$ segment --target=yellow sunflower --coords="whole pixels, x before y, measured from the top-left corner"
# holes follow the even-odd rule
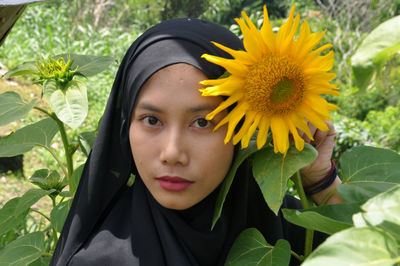
[[[205,118],[211,120],[217,114],[236,102],[236,106],[218,124],[214,130],[227,123],[228,127],[225,143],[229,142],[233,136],[233,144],[241,143],[242,148],[246,148],[254,132],[258,127],[257,144],[259,149],[265,144],[269,130],[272,131],[274,151],[285,155],[289,146],[289,133],[293,136],[296,148],[301,151],[304,147],[304,141],[299,135],[297,129],[301,130],[312,140],[311,134],[307,124],[307,120],[319,129],[325,131],[329,129],[323,120],[330,120],[329,111],[339,109],[334,105],[329,103],[319,95],[322,94],[339,95],[336,85],[330,84],[330,80],[335,79],[335,73],[328,72],[333,67],[333,54],[332,50],[324,56],[318,55],[323,51],[332,47],[332,44],[326,44],[314,49],[326,32],[311,33],[309,25],[306,21],[301,25],[298,37],[294,38],[300,23],[300,15],[294,16],[295,6],[292,7],[288,20],[283,24],[275,36],[270,24],[266,6],[264,6],[264,19],[262,27],[259,31],[246,14],[242,12],[243,19],[236,19],[242,32],[245,51],[239,50],[234,50],[220,44],[213,42],[219,48],[233,56],[233,60],[206,54],[201,57],[225,68],[230,75],[225,78],[204,81],[200,83],[209,87],[200,90],[203,96],[230,96]],[[237,125],[243,117],[244,121],[238,132],[234,132]]]

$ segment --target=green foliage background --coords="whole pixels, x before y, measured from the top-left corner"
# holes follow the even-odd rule
[[[384,65],[380,77],[363,93],[358,92],[351,69],[351,57],[371,30],[383,22],[400,14],[400,0],[391,1],[383,0],[355,0],[351,1],[299,0],[195,0],[191,1],[179,0],[75,0],[62,1],[58,0],[29,5],[0,49],[0,61],[6,68],[10,69],[24,62],[63,53],[71,53],[114,57],[119,61],[99,75],[91,77],[85,82],[88,91],[89,113],[80,131],[94,131],[103,111],[120,60],[132,42],[146,29],[163,20],[175,17],[198,17],[224,25],[239,35],[241,35],[233,19],[240,16],[240,11],[244,9],[259,26],[261,15],[262,5],[267,4],[272,24],[277,27],[281,25],[292,4],[296,5],[297,12],[310,23],[312,31],[328,30],[322,44],[333,42],[336,61],[334,70],[337,74],[336,83],[340,86],[341,97],[326,97],[342,108],[332,115],[338,135],[334,155],[337,160],[344,151],[356,146],[367,145],[389,148],[400,153],[400,70],[398,53]],[[25,160],[25,175],[29,176],[38,168],[37,164],[54,168],[56,162],[44,151],[36,148],[33,153],[27,153]],[[33,219],[21,225],[15,231],[10,231],[0,239],[0,250],[19,236],[46,226],[43,222]],[[78,142],[78,132],[68,128],[67,132],[74,142]],[[18,91],[26,101],[30,100],[31,91]],[[76,167],[84,161],[85,157],[81,152],[77,157]],[[22,126],[35,121],[38,117],[21,120]],[[0,86],[0,94],[10,89]],[[19,83],[31,84],[29,80],[18,80]],[[58,148],[59,157],[63,157],[63,150]],[[62,142],[57,134],[55,141]],[[34,237],[40,238],[44,236],[38,235]]]

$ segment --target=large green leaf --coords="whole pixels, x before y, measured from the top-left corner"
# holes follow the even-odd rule
[[[353,216],[354,224],[357,226],[376,226],[391,234],[393,236],[400,242],[400,185],[399,185],[389,190],[374,197],[367,201],[361,208],[366,212],[361,212]]]
[[[64,86],[52,79],[44,81],[43,87],[44,95],[52,108],[56,114],[58,118],[69,126],[74,129],[78,127],[84,120],[88,112],[88,104],[87,93],[86,88],[84,84],[78,81],[71,80]]]
[[[294,224],[310,229],[315,230],[329,234],[333,234],[342,230],[352,227],[352,224],[344,223],[320,214],[316,212],[312,211],[305,211],[286,209],[282,209],[285,219]]]
[[[17,66],[13,69],[7,72],[4,76],[4,77],[8,78],[13,76],[26,75],[31,75],[37,73],[39,73],[38,72],[35,61],[28,61],[30,62],[25,62]]]
[[[96,137],[96,135],[94,131],[90,131],[92,132],[82,132],[78,137],[79,144],[83,153],[88,157]]]
[[[70,200],[59,203],[54,209],[53,207],[53,209],[50,216],[51,223],[57,232],[61,232],[62,229],[70,207],[72,202],[71,200]]]
[[[348,202],[358,202],[362,203],[375,196],[389,189],[395,185],[391,183],[371,182],[355,182],[357,183],[343,184],[338,184],[337,189],[343,199],[344,199]]]
[[[367,200],[367,199],[380,193],[397,184],[400,184],[400,155],[390,150],[379,148],[363,146],[355,147],[345,152],[340,159],[342,184],[337,187],[340,194],[345,200],[358,202]]]
[[[272,246],[268,244],[261,233],[256,228],[249,228],[241,233],[234,243],[228,255],[225,266],[255,266],[259,265],[268,266],[284,266],[289,265],[290,259],[290,243],[282,239],[278,240],[275,246]]]
[[[30,150],[35,146],[50,147],[52,139],[58,131],[57,123],[51,118],[47,118],[40,121],[22,128],[11,134],[5,137],[0,137],[0,157],[10,157],[25,153]]]
[[[45,237],[43,232],[36,232],[24,235],[18,238],[9,244],[2,250],[0,252],[0,266],[25,266],[32,262],[36,261],[41,255],[45,249],[45,243],[44,241]]]
[[[85,164],[81,164],[80,166],[75,169],[71,177],[71,184],[69,184],[70,186],[70,192],[74,195],[76,191],[80,181]]]
[[[332,265],[349,266],[368,265],[391,266],[400,260],[398,252],[396,240],[389,234],[377,228],[369,227],[362,227],[360,228],[352,228],[344,230],[327,238],[325,242],[320,245],[305,261],[301,266],[311,266]]]
[[[112,63],[116,62],[116,59],[110,56],[94,56],[75,54],[62,54],[63,58],[66,63],[69,55],[72,61],[71,69],[76,69],[78,66],[78,73],[86,77],[95,75],[103,71],[109,67]],[[57,58],[61,55],[58,55],[54,58]]]
[[[232,183],[237,170],[244,160],[248,158],[254,153],[257,151],[257,146],[255,141],[251,141],[246,149],[240,150],[239,150],[231,167],[221,186],[214,211],[214,215],[212,223],[212,229],[220,217],[225,199],[229,191],[230,187]]]
[[[17,93],[12,91],[8,91],[0,95],[0,126],[4,125],[24,117],[33,107],[36,102],[36,98],[29,103],[23,102],[21,98]]]
[[[351,58],[353,71],[355,76],[355,82],[362,92],[365,90],[373,79],[379,72],[382,67],[390,58],[393,55],[400,50],[400,16],[397,16],[384,22],[374,29],[364,40],[355,53]]]
[[[298,151],[292,143],[285,157],[279,153],[275,154],[272,147],[266,148],[255,154],[253,162],[253,173],[262,191],[266,201],[271,210],[277,214],[281,205],[287,189],[287,182],[290,177],[303,167],[308,165],[316,159],[317,153],[315,149],[309,144],[305,144],[303,151]]]
[[[29,208],[41,198],[55,191],[53,190],[47,190],[47,191],[40,189],[31,189],[26,192],[22,197],[13,198],[3,206],[0,210],[0,235],[21,224],[20,221],[24,216]]]

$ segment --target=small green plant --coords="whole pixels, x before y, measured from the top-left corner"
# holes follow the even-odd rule
[[[88,103],[86,85],[76,77],[87,77],[100,73],[116,60],[111,57],[104,57],[70,54],[64,54],[30,62],[23,63],[7,73],[5,77],[24,75],[34,76],[35,83],[42,85],[42,95],[48,103],[49,108],[45,109],[36,105],[38,99],[25,103],[17,93],[10,91],[0,94],[0,126],[7,124],[24,117],[33,109],[45,114],[46,118],[19,129],[7,136],[0,138],[0,157],[9,157],[25,153],[35,147],[41,147],[48,151],[58,163],[58,169],[37,169],[29,179],[37,188],[28,190],[23,196],[10,199],[0,210],[0,265],[8,265],[16,261],[15,254],[19,254],[18,265],[27,265],[34,262],[38,265],[47,265],[58,240],[58,235],[61,231],[80,178],[83,167],[74,165],[74,155],[79,148],[87,157],[95,137],[95,132],[82,132],[78,137],[79,142],[72,142],[71,137],[67,135],[66,126],[76,130],[84,121],[88,112]],[[46,196],[50,198],[52,203],[52,210],[47,214],[33,207],[36,202]],[[64,148],[63,158],[59,156],[51,146],[53,138],[59,132]],[[48,223],[44,224],[32,217],[34,213],[45,219]],[[29,217],[30,223],[26,224]]]

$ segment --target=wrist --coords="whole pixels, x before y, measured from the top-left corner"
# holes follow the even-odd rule
[[[331,160],[330,165],[331,163],[330,168],[328,172],[322,178],[315,182],[309,185],[306,185],[303,187],[306,194],[307,195],[309,196],[317,193],[328,188],[335,180],[337,176],[337,169],[335,165],[334,161]]]

